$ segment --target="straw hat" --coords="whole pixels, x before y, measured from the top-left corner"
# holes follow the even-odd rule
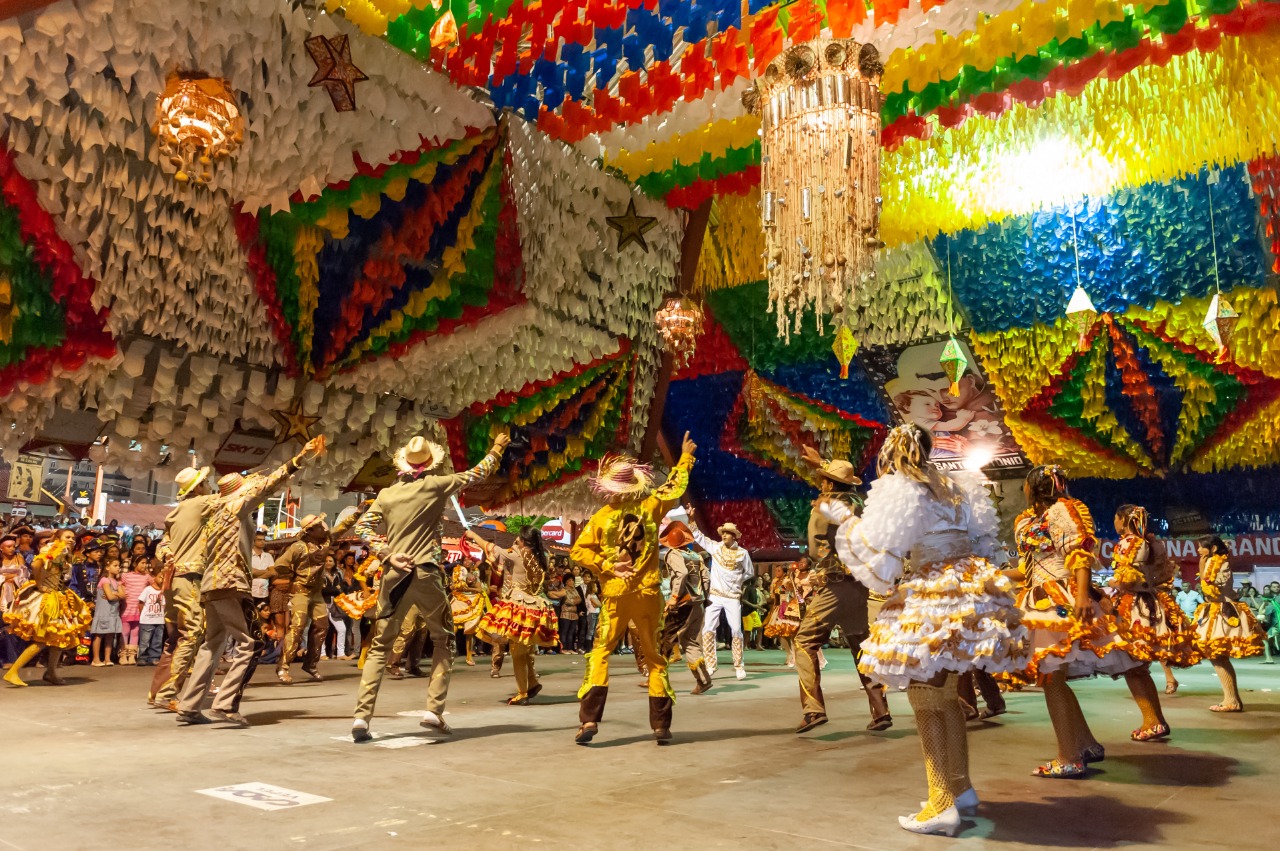
[[[301,519],[300,528],[304,532],[317,525],[322,526],[327,531],[329,530],[325,520],[325,514],[316,515],[314,514],[308,514]]]
[[[441,446],[421,436],[415,436],[403,447],[397,453],[393,462],[399,472],[405,475],[414,475],[431,471],[443,463],[445,451]]]
[[[862,485],[862,480],[856,475],[854,466],[848,461],[840,459],[836,459],[824,463],[818,471],[819,475],[838,483],[853,486]]]
[[[652,491],[654,484],[652,468],[641,464],[626,455],[608,455],[601,461],[597,474],[592,481],[592,489],[608,501],[622,501],[642,499]]]
[[[741,539],[741,533],[734,523],[725,523],[718,527],[717,532],[722,535],[726,533],[733,535],[735,539]]]
[[[187,468],[178,473],[175,480],[178,487],[178,498],[182,499],[186,497],[202,482],[209,476],[209,467]]]
[[[244,485],[245,481],[244,476],[237,472],[234,472],[223,476],[218,479],[218,487],[220,496],[227,497],[232,495],[240,490]]]
[[[678,521],[672,521],[665,529],[660,536],[659,541],[664,546],[675,549],[682,548],[695,541],[686,523]]]

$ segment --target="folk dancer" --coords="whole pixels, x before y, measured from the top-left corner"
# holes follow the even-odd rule
[[[434,733],[447,735],[453,732],[443,717],[454,651],[454,633],[449,595],[442,566],[441,521],[450,497],[495,473],[511,437],[505,432],[497,436],[490,450],[478,465],[460,474],[436,474],[445,461],[445,449],[421,437],[414,437],[394,457],[400,480],[381,491],[355,527],[355,533],[382,559],[383,573],[376,611],[373,640],[363,667],[351,738],[358,743],[371,740],[370,725],[382,679],[386,671],[388,653],[407,620],[426,619],[433,646],[432,665],[426,712],[420,726]]]
[[[715,541],[703,534],[695,523],[692,527],[692,533],[698,545],[711,556],[711,563],[708,602],[704,615],[702,638],[704,658],[708,675],[713,676],[718,667],[716,648],[716,630],[723,615],[731,634],[731,653],[736,679],[741,680],[747,678],[743,658],[744,638],[742,623],[741,598],[746,583],[754,579],[754,567],[750,555],[738,542],[741,535],[734,523],[724,523],[717,530],[721,541]]]
[[[701,640],[706,590],[708,586],[708,573],[703,558],[690,550],[694,538],[688,526],[677,521],[670,524],[658,540],[667,549],[662,563],[670,581],[670,590],[664,612],[662,629],[659,641],[659,654],[668,659],[674,647],[679,647],[683,659],[695,679],[694,695],[703,694],[712,687],[712,679],[706,668]]]
[[[630,621],[637,625],[636,637],[647,664],[650,726],[657,744],[669,742],[674,695],[668,679],[666,657],[658,651],[657,643],[664,604],[660,588],[661,574],[658,558],[658,523],[685,493],[697,446],[685,433],[682,454],[666,482],[655,490],[652,470],[624,455],[604,458],[592,486],[607,504],[592,516],[571,551],[571,558],[597,576],[601,586],[601,606],[594,645],[587,655],[584,680],[580,690],[580,726],[574,742],[586,745],[596,736],[608,696],[608,658],[618,646]]]
[[[262,636],[257,611],[252,600],[252,543],[256,528],[253,515],[261,504],[306,462],[322,453],[326,443],[322,435],[307,442],[301,453],[267,475],[231,473],[218,479],[219,491],[206,525],[205,540],[207,566],[200,584],[201,600],[205,608],[205,639],[193,665],[191,674],[178,700],[178,721],[188,725],[210,723],[215,720],[241,727],[250,726],[246,718],[238,711],[239,701],[256,664]],[[233,654],[212,705],[210,717],[199,711],[229,641],[234,644]]]

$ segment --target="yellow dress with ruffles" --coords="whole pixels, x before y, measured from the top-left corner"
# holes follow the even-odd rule
[[[479,584],[469,582],[464,575],[465,567],[460,565],[454,568],[451,586],[451,606],[454,628],[463,630],[468,633],[474,632],[480,620],[491,608],[488,597]]]
[[[1198,648],[1203,658],[1212,659],[1224,657],[1243,658],[1261,654],[1263,650],[1264,633],[1255,616],[1248,606],[1232,599],[1232,575],[1228,557],[1221,555],[1209,556],[1202,566],[1200,578],[1201,591],[1205,599],[1197,609],[1194,618]]]
[[[544,647],[557,647],[559,643],[559,622],[549,600],[543,597],[544,570],[532,554],[494,547],[491,552],[495,559],[500,561],[504,579],[501,598],[480,620],[474,634],[483,641],[499,645],[512,643]]]
[[[1134,659],[1144,662],[1163,662],[1178,667],[1190,667],[1201,660],[1194,624],[1181,610],[1166,587],[1177,568],[1166,559],[1160,564],[1154,563],[1151,546],[1144,537],[1134,534],[1125,534],[1116,544],[1113,553],[1114,584],[1118,592],[1114,604],[1116,619],[1128,643],[1127,651]]]
[[[10,633],[24,641],[59,649],[70,649],[76,647],[88,630],[93,618],[92,609],[76,594],[66,589],[63,577],[70,559],[70,551],[64,542],[56,542],[46,546],[33,562],[32,571],[34,578],[19,588],[9,611],[3,614],[4,622]]]

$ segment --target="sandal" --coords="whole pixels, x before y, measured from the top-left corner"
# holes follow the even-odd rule
[[[506,701],[507,705],[514,706],[523,706],[528,705],[529,699],[529,695],[521,693],[513,696]]]
[[[1221,713],[1234,713],[1243,712],[1243,705],[1237,705],[1233,707],[1225,704],[1216,704],[1209,707],[1210,711]]]
[[[593,739],[598,731],[598,725],[593,722],[588,722],[581,725],[575,737],[575,744],[585,745],[590,743]]]
[[[1037,767],[1033,772],[1033,776],[1044,777],[1054,779],[1073,779],[1083,777],[1087,771],[1085,762],[1063,762],[1057,759],[1053,759],[1048,763]]]
[[[1180,684],[1177,680],[1173,680],[1166,683],[1164,693],[1168,695],[1176,694]]]
[[[1163,723],[1159,723],[1150,727],[1136,730],[1131,733],[1131,740],[1140,742],[1152,741],[1165,738],[1169,736],[1171,731],[1168,725]]]

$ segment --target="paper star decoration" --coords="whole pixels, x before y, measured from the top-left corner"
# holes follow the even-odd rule
[[[609,227],[618,233],[617,251],[621,251],[633,242],[639,245],[646,254],[650,251],[644,235],[657,224],[657,217],[638,216],[634,199],[630,199],[626,214],[619,216],[606,217],[606,221]]]
[[[343,35],[333,38],[315,36],[307,39],[305,45],[317,67],[316,72],[308,83],[308,87],[323,86],[330,96],[336,111],[352,111],[356,109],[355,96],[355,83],[369,79],[352,61],[348,36]]]
[[[287,411],[272,411],[272,415],[281,426],[281,431],[277,436],[277,443],[283,443],[293,440],[304,444],[312,438],[311,427],[322,418],[315,416],[308,416],[303,413],[303,404],[301,399],[297,399]]]

